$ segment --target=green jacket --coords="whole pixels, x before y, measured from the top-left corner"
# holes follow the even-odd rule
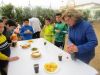
[[[60,22],[61,23],[55,23],[54,30],[53,29],[54,33],[55,41],[60,42],[64,42],[65,38],[65,34],[66,34],[68,29],[68,25],[65,24]],[[60,32],[56,32],[56,30],[60,30]]]

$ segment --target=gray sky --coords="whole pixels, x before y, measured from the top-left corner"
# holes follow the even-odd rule
[[[32,7],[40,6],[43,7],[49,8],[51,5],[51,8],[56,9],[57,9],[61,6],[67,5],[68,1],[69,0],[30,0],[30,3]],[[29,0],[3,0],[4,3],[5,4],[11,3],[15,6],[23,6],[21,7],[25,6],[28,6],[29,2]],[[100,0],[75,0],[76,5],[87,3],[93,2],[100,3]],[[0,0],[0,5],[2,1],[2,0]],[[70,0],[70,1],[71,1],[72,0]],[[63,1],[63,2],[62,3],[62,1]]]

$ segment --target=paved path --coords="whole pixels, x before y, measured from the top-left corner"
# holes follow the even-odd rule
[[[99,71],[100,74],[100,21],[98,22],[94,22],[93,25],[96,32],[96,33],[98,40],[98,46],[96,48],[96,55],[94,59],[92,60],[90,64]]]

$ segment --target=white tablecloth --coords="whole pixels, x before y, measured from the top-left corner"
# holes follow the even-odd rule
[[[70,55],[63,51],[58,48],[52,44],[48,42],[47,43],[46,47],[45,45],[44,47],[44,41],[47,41],[45,40],[41,38],[39,39],[32,40],[35,42],[32,43],[30,48],[26,49],[22,49],[20,45],[23,44],[27,43],[27,41],[22,41],[18,42],[18,44],[16,48],[11,48],[11,57],[14,56],[18,56],[21,58],[17,61],[11,62],[9,62],[8,69],[8,75],[52,75],[49,73],[47,73],[44,69],[44,64],[48,62],[53,62],[51,61],[58,63],[59,67],[59,70],[57,72],[53,73],[52,74],[53,75],[96,75],[98,73],[95,69],[84,63],[78,60],[77,61],[73,61],[70,59]],[[30,50],[34,47],[39,48],[37,49],[41,52],[42,56],[42,57],[35,59],[34,60],[31,56],[32,50]],[[39,65],[39,73],[37,74],[34,73],[34,70],[33,65],[36,63],[40,64]],[[60,63],[60,61],[58,61],[58,54],[59,54],[62,53],[63,55],[63,59]],[[68,59],[65,57],[69,57]]]

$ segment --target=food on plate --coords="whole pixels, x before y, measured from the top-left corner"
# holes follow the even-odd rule
[[[36,51],[38,49],[34,47],[33,49],[32,47],[32,51]]]
[[[31,58],[36,58],[41,57],[41,53],[37,52],[32,52],[31,56],[33,57]]]
[[[30,47],[30,44],[24,44],[26,45],[21,45],[21,47],[25,49]]]
[[[33,40],[28,40],[29,43],[33,43]]]
[[[48,72],[50,73],[55,72],[57,71],[58,65],[57,63],[53,62],[48,62],[50,63],[46,63],[44,66],[44,69]]]
[[[37,50],[31,52],[35,53],[39,53],[39,51]]]

